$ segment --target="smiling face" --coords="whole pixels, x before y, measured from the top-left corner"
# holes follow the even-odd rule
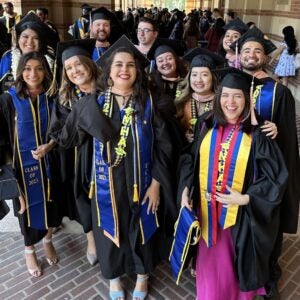
[[[240,38],[241,34],[237,31],[229,29],[230,30],[227,30],[224,36],[223,41],[223,47],[225,51],[229,51],[229,50],[233,51],[230,49],[230,45],[238,39]]]
[[[191,71],[190,80],[190,85],[193,91],[198,94],[203,96],[206,95],[211,94],[212,90],[212,75],[208,67],[193,67]]]
[[[78,86],[78,88],[82,90],[84,86],[86,88],[87,85],[91,84],[91,73],[82,63],[79,57],[77,56],[73,56],[64,61],[64,65],[65,71],[69,79],[73,84]]]
[[[120,53],[116,53],[113,59],[110,71],[110,78],[111,78],[113,82],[113,86],[117,89],[123,91],[125,91],[133,87],[134,83],[135,83],[137,74],[136,65],[134,57],[130,54],[126,52],[118,52]]]
[[[38,34],[33,30],[31,29],[25,29],[20,35],[18,43],[20,49],[22,53],[23,54],[24,54],[35,51],[39,51],[39,48],[40,42]]]
[[[141,22],[138,24],[137,33],[137,37],[140,44],[140,45],[147,46],[151,46],[154,42],[158,34],[158,32],[153,30],[153,25],[149,23],[145,22]]]
[[[239,89],[234,89],[226,87],[223,87],[222,90],[220,101],[220,105],[226,120],[229,124],[236,124],[240,118],[244,110],[245,106],[245,97],[243,91]]]
[[[102,42],[106,42],[110,36],[111,31],[110,20],[98,19],[96,20],[95,20],[91,23],[90,27],[92,35],[97,41]]]
[[[259,42],[253,41],[249,41],[244,43],[241,49],[240,54],[240,60],[243,70],[248,71],[257,71],[261,70],[266,61],[266,57],[265,52],[263,47]]]
[[[22,74],[23,79],[27,85],[28,89],[37,89],[41,87],[44,79],[45,77],[45,72],[42,64],[39,60],[33,59],[29,59],[26,63],[24,68]]]
[[[156,57],[156,61],[157,69],[159,73],[166,77],[172,78],[177,76],[176,69],[176,61],[174,55],[170,52],[166,52]]]

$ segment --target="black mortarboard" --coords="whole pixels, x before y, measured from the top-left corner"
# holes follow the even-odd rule
[[[183,41],[166,39],[167,38],[157,38],[148,52],[147,57],[151,60],[155,59],[157,56],[167,52],[171,52],[176,54],[179,57],[183,56],[185,48],[185,45]]]
[[[252,81],[254,86],[260,85],[263,83],[259,79],[255,77],[236,68],[230,67],[226,68],[218,69],[216,71],[222,79],[221,82],[221,86],[222,86],[234,89],[241,89],[245,91],[250,92]]]
[[[85,3],[81,5],[81,9],[86,9],[91,10],[92,8],[92,6],[86,3]]]
[[[113,20],[115,16],[115,15],[106,8],[104,7],[99,7],[101,8],[97,8],[91,11],[91,20],[92,22],[99,19],[109,20]]]
[[[116,41],[113,45],[108,48],[100,58],[96,61],[97,65],[103,68],[103,67],[106,63],[107,59],[111,56],[114,51],[120,48],[126,48],[131,50],[139,61],[142,67],[145,68],[150,62],[136,47],[124,34],[123,36]]]
[[[86,56],[92,59],[92,54],[94,50],[96,40],[94,39],[79,39],[77,40],[72,40],[64,42],[60,42],[57,46],[57,48],[56,61],[58,65],[62,65],[66,59],[71,58],[71,57],[81,55]]]
[[[208,50],[208,49],[198,47],[188,51],[182,58],[182,59],[187,61],[190,63],[190,67],[207,67],[211,69],[215,69],[219,66],[223,67],[226,66],[227,61],[224,57],[214,53]]]
[[[42,22],[36,14],[32,11],[30,11],[27,15],[22,18],[20,22],[15,25],[15,29],[17,37],[19,37],[24,30],[28,28],[29,28],[37,32],[42,43],[45,43],[54,49],[55,49],[57,42],[57,38],[56,34],[46,23]]]
[[[249,41],[255,41],[259,43],[263,46],[266,55],[270,54],[272,52],[277,48],[272,41],[269,40],[264,34],[261,30],[256,27],[254,27],[250,29],[244,34],[236,41],[231,44],[230,47],[234,52],[237,44],[239,53],[244,43],[245,43]]]
[[[222,28],[226,31],[229,30],[234,30],[240,33],[240,34],[244,34],[249,28],[248,27],[241,19],[237,17],[237,18],[231,21]]]

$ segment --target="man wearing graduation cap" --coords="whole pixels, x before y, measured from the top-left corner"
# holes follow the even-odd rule
[[[278,82],[274,81],[264,70],[263,68],[267,60],[267,55],[276,49],[273,43],[264,36],[264,35],[258,28],[254,27],[246,33],[237,41],[240,54],[240,59],[242,70],[260,79],[263,83],[263,85],[258,86],[254,92],[253,99],[256,110],[262,119],[276,123],[278,133],[276,140],[283,154],[287,168],[289,173],[288,184],[282,200],[281,209],[281,222],[277,240],[274,246],[273,254],[270,263],[270,276],[267,288],[270,298],[277,299],[278,295],[277,284],[281,274],[281,270],[278,264],[278,260],[280,256],[283,238],[283,233],[297,233],[300,192],[299,180],[300,176],[300,165],[298,148],[296,122],[295,119],[295,101],[289,89]],[[236,45],[232,45],[233,50]]]
[[[96,45],[93,54],[93,60],[96,61],[100,58],[109,47],[112,44],[124,33],[124,29],[122,25],[119,21],[114,14],[104,7],[101,7],[96,9],[91,12],[90,37],[96,39]]]

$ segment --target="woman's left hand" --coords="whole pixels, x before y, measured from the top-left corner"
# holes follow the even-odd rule
[[[227,194],[223,194],[218,192],[216,192],[216,200],[221,203],[224,204],[225,207],[229,207],[233,205],[246,205],[249,203],[250,199],[249,195],[240,193],[226,185],[226,189],[231,193]]]
[[[47,153],[53,149],[55,145],[56,145],[54,141],[51,140],[49,143],[38,146],[36,150],[32,150],[31,152],[34,159],[38,160],[44,157]]]
[[[265,121],[264,123],[265,124],[261,126],[262,132],[266,133],[266,136],[270,136],[273,139],[275,139],[278,133],[277,127],[275,123],[269,121]]]
[[[152,181],[145,194],[142,204],[143,206],[146,202],[148,197],[149,199],[149,201],[147,210],[147,214],[149,214],[151,210],[153,214],[156,212],[160,203],[160,183],[156,180],[153,178],[152,177]]]

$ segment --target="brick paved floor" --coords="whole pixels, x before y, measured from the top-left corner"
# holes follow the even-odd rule
[[[51,300],[56,299],[60,300],[79,299],[85,300],[88,299],[109,299],[108,294],[108,281],[101,276],[98,264],[92,268],[88,263],[85,257],[86,242],[83,234],[69,233],[64,233],[63,230],[54,235],[54,244],[60,259],[58,265],[54,266],[48,266],[44,256],[42,245],[40,242],[36,248],[37,255],[43,268],[44,273],[42,277],[38,278],[33,278],[27,273],[23,251],[23,239],[19,233],[0,233],[0,263],[1,267],[0,276],[0,300],[12,300],[26,299],[30,300],[39,299]],[[194,280],[187,271],[183,274],[180,286],[176,286],[172,278],[169,265],[166,262],[157,268],[150,278],[150,284],[148,300],[173,299],[195,299],[195,289]],[[300,300],[300,235],[285,235],[282,259],[280,263],[283,269],[283,274],[280,284],[281,300]],[[128,300],[132,296],[131,292],[134,286],[134,278],[124,276],[123,281],[125,284]]]

